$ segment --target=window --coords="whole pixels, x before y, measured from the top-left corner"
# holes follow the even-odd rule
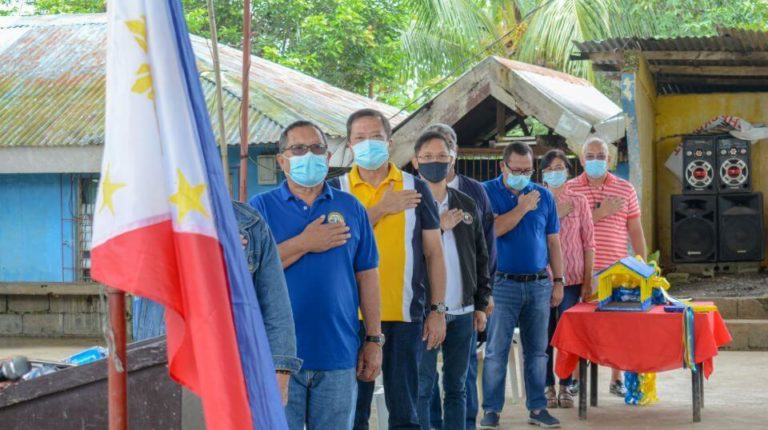
[[[278,178],[276,159],[276,155],[261,155],[257,157],[258,175],[258,185],[270,185],[277,184]]]
[[[93,227],[93,217],[95,212],[96,198],[98,190],[98,177],[80,177],[76,223],[77,231],[77,246],[76,250],[77,268],[77,279],[81,281],[91,281],[91,246]]]

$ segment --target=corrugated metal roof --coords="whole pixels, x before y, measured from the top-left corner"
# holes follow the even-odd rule
[[[655,38],[640,38],[634,37],[609,39],[600,41],[573,42],[578,50],[583,53],[616,52],[633,50],[650,51],[729,51],[733,52],[768,51],[768,32],[764,32],[722,27],[717,29],[718,35],[699,37]]]
[[[497,102],[501,102],[511,114],[507,116],[533,117],[562,137],[573,150],[577,151],[588,136],[598,136],[611,143],[625,136],[625,123],[621,108],[611,101],[588,81],[562,72],[499,57],[491,56],[483,60],[422,106],[396,127],[393,137],[395,146],[392,159],[399,164],[406,164],[413,154],[413,143],[427,126],[438,121],[453,126],[462,146],[488,146],[487,135],[496,135],[497,123]],[[514,126],[515,122],[507,122],[508,128]]]
[[[717,29],[717,35],[702,37],[654,38],[618,38],[599,41],[576,42],[575,47],[581,52],[573,58],[591,60],[596,71],[609,73],[610,77],[617,79],[623,67],[624,52],[640,51],[647,61],[656,80],[658,94],[666,94],[756,91],[768,91],[768,77],[765,72],[768,68],[768,32],[755,31],[721,27]]]
[[[45,146],[102,144],[104,133],[106,37],[107,29],[105,14],[34,17],[0,17],[0,146]],[[257,144],[277,142],[282,127],[297,119],[307,119],[318,123],[329,137],[344,137],[347,116],[355,110],[365,107],[379,109],[391,118],[394,126],[407,116],[393,107],[330,85],[319,80],[252,55],[250,79],[250,141]],[[223,45],[220,49],[224,95],[225,124],[228,144],[238,145],[241,84],[241,51]],[[192,35],[203,87],[215,131],[218,117],[214,114],[215,89],[209,40]]]

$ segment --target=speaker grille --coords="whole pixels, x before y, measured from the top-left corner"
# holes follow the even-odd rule
[[[709,195],[694,196],[690,195],[674,195],[672,199],[672,258],[674,262],[687,263],[693,263],[712,262],[716,261],[717,242],[716,203],[715,196]]]

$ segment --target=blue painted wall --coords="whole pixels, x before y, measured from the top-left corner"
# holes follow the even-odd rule
[[[277,165],[278,174],[277,185],[258,185],[258,171],[257,160],[259,155],[274,155],[277,151],[277,145],[260,145],[249,148],[248,173],[248,181],[247,194],[249,199],[254,195],[263,192],[268,191],[274,188],[286,178],[283,173]],[[228,152],[230,169],[230,178],[235,178],[232,182],[234,191],[233,195],[236,199],[239,194],[239,165],[240,155],[239,148],[235,147],[230,147]]]
[[[69,282],[74,280],[74,258],[73,253],[75,242],[73,221],[76,213],[74,204],[77,188],[71,175],[46,174],[42,175],[0,175],[0,202],[2,206],[0,213],[0,282]]]
[[[77,279],[75,267],[77,240],[77,200],[81,175],[55,174],[0,175],[0,243],[0,282],[72,282]],[[250,148],[248,166],[248,196],[273,189],[276,185],[258,185],[257,156],[267,154],[276,154],[277,145],[263,145]],[[234,197],[239,193],[239,148],[233,147],[229,149],[230,178],[234,178]],[[278,184],[285,178],[280,170],[278,174]]]

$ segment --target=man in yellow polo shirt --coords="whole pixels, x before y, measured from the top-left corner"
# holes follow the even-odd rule
[[[427,185],[420,179],[402,171],[389,161],[389,147],[391,143],[391,127],[387,118],[377,110],[363,109],[352,114],[347,121],[348,142],[355,156],[355,163],[350,173],[331,181],[331,185],[354,195],[366,207],[374,232],[380,257],[379,268],[382,298],[381,303],[382,332],[385,336],[382,365],[386,403],[389,415],[389,428],[406,429],[418,429],[417,403],[418,397],[418,372],[423,341],[431,349],[438,347],[445,337],[445,267],[442,246],[438,208]],[[354,429],[367,430],[374,383],[358,381],[358,398]],[[429,276],[430,291],[426,291],[425,276]]]

